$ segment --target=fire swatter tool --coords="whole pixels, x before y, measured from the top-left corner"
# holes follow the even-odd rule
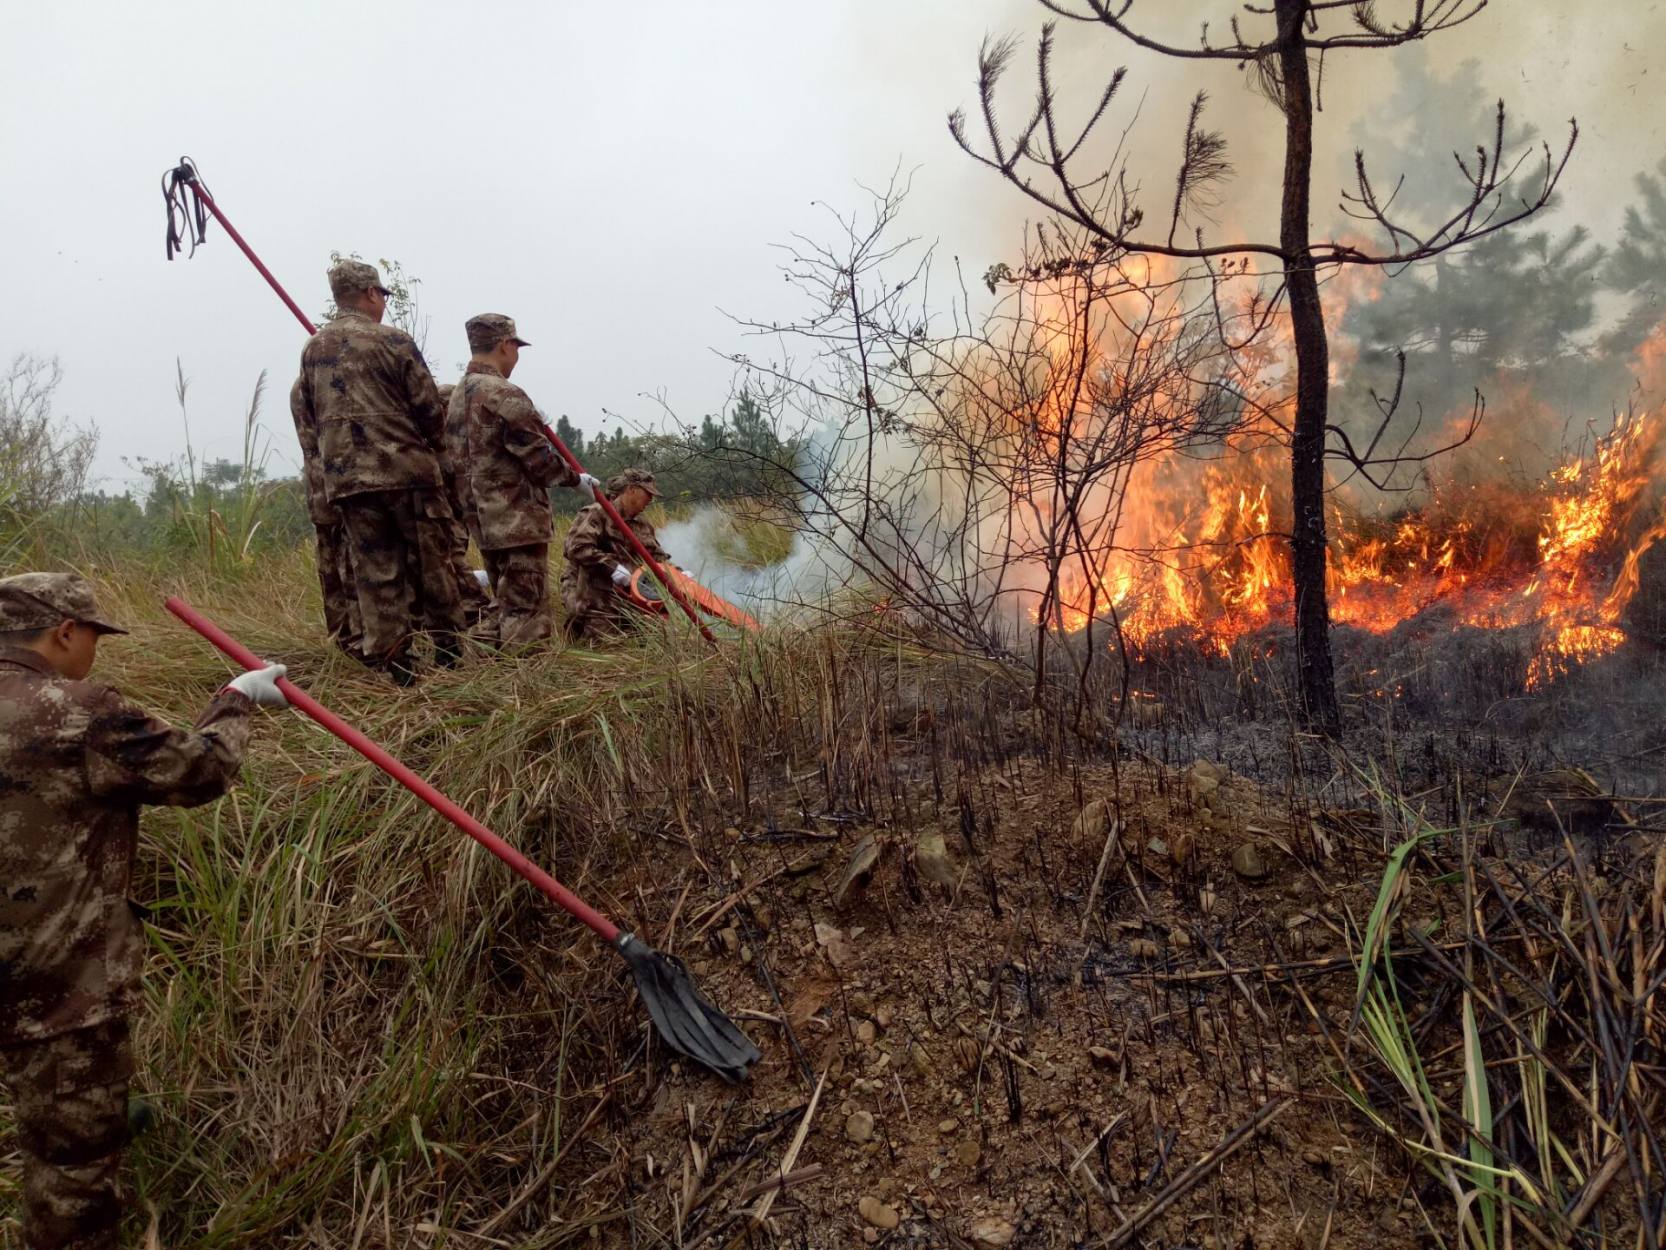
[[[277,682],[289,705],[347,744],[503,862],[571,916],[586,925],[626,961],[650,1017],[664,1042],[674,1051],[701,1064],[732,1083],[745,1079],[761,1054],[731,1019],[702,996],[682,960],[656,951],[606,918],[359,730],[347,723],[284,677]],[[265,662],[177,596],[166,600],[166,609],[247,671],[264,667]]]
[[[182,250],[189,257],[206,238],[207,216],[212,214],[309,335],[316,333],[316,327],[234,227],[209,192],[192,160],[182,156],[178,165],[164,173],[161,185],[168,221],[165,251],[170,262]],[[621,536],[672,596],[707,642],[715,644],[716,640],[687,596],[655,558],[601,490],[594,491],[594,499]],[[584,474],[582,465],[549,425],[541,423],[542,432],[560,457],[575,474]]]

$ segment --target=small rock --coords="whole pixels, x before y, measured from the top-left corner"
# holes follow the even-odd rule
[[[738,952],[741,944],[738,930],[732,926],[720,931],[718,936],[726,952],[732,955]]]
[[[1211,882],[1200,891],[1198,898],[1200,911],[1206,916],[1212,913],[1217,902],[1217,894]]]
[[[874,1020],[879,1030],[883,1032],[889,1029],[894,1019],[892,1010],[886,1006],[879,1006],[874,1013]]]
[[[1172,863],[1178,867],[1183,866],[1191,861],[1195,853],[1195,838],[1189,831],[1178,831],[1169,843],[1169,855]]]
[[[863,1020],[857,1024],[855,1032],[856,1041],[863,1044],[870,1044],[876,1040],[877,1030],[873,1022],[869,1020]]]
[[[1130,700],[1128,707],[1128,716],[1134,725],[1142,727],[1156,726],[1162,723],[1165,709],[1162,701],[1152,698]]]
[[[1249,880],[1260,880],[1268,875],[1269,869],[1259,850],[1253,842],[1246,842],[1241,844],[1233,851],[1231,859],[1233,869],[1239,876]]]
[[[1190,770],[1190,775],[1213,780],[1218,783],[1223,782],[1230,776],[1229,770],[1223,766],[1212,761],[1199,759],[1194,762]]]
[[[1168,938],[1170,944],[1178,949],[1185,949],[1191,947],[1192,941],[1188,933],[1180,929],[1174,929],[1169,933]]]
[[[1169,843],[1165,839],[1154,836],[1147,842],[1146,853],[1159,860],[1167,858],[1171,855]]]
[[[859,1203],[859,1213],[862,1219],[873,1228],[884,1230],[896,1229],[900,1222],[900,1216],[896,1210],[871,1196],[864,1196]]]
[[[968,1037],[962,1037],[955,1040],[954,1051],[961,1068],[969,1072],[977,1069],[981,1058],[981,1045],[973,1039]]]
[[[951,1134],[958,1130],[960,1126],[958,1119],[952,1118],[948,1118],[938,1122],[938,1131],[942,1134]]]
[[[880,859],[880,845],[872,834],[860,838],[833,891],[834,906],[842,906],[851,901],[866,888]]]
[[[823,868],[832,854],[832,848],[824,845],[807,852],[803,858],[794,862],[785,869],[786,875],[794,877],[804,877]],[[809,887],[815,883],[807,883]]]
[[[1319,1167],[1325,1165],[1327,1161],[1325,1156],[1321,1152],[1311,1149],[1303,1151],[1301,1156],[1304,1162],[1310,1166]]]
[[[1102,798],[1093,800],[1083,807],[1072,826],[1071,837],[1074,842],[1091,846],[1097,846],[1103,843],[1111,824],[1111,812],[1108,802]]]
[[[769,907],[760,905],[754,908],[752,913],[755,924],[760,931],[766,934],[772,930],[774,923],[774,914]]]
[[[910,1044],[908,1050],[908,1057],[910,1065],[916,1074],[923,1077],[931,1074],[932,1066],[929,1056],[922,1045],[916,1042]]]
[[[967,1139],[956,1146],[952,1153],[956,1162],[962,1166],[969,1168],[976,1167],[981,1158],[981,1147],[978,1141],[974,1139]]]
[[[1009,1221],[997,1216],[985,1216],[971,1222],[968,1228],[968,1237],[972,1244],[980,1250],[1003,1250],[1012,1243],[1017,1231],[1015,1225]]]
[[[1222,779],[1214,765],[1200,759],[1187,773],[1185,779],[1186,792],[1193,802],[1208,807],[1219,788]]]
[[[926,832],[921,835],[916,844],[915,853],[915,862],[920,875],[929,881],[948,887],[956,886],[958,879],[958,874],[948,852],[942,833]]]
[[[847,1138],[856,1144],[863,1144],[871,1140],[874,1132],[874,1116],[865,1110],[859,1110],[850,1114],[846,1122],[845,1130]]]
[[[1148,938],[1138,938],[1130,940],[1128,944],[1129,953],[1133,958],[1142,959],[1154,959],[1159,956],[1160,950],[1156,941]]]
[[[833,967],[838,968],[849,962],[854,952],[844,931],[837,927],[817,922],[814,927],[817,944],[821,947],[828,961]]]
[[[1094,1066],[1110,1068],[1120,1066],[1121,1058],[1120,1053],[1109,1048],[1101,1046],[1089,1046],[1088,1053],[1091,1061]]]

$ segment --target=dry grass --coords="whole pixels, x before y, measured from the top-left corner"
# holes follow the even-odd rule
[[[390,1245],[483,1243],[439,1230],[478,1227],[550,1159],[614,1080],[640,1079],[646,1027],[612,954],[341,743],[295,713],[262,713],[239,787],[224,802],[192,812],[151,811],[144,820],[135,894],[153,909],[145,1005],[136,1024],[144,1093],[159,1110],[158,1126],[132,1151],[138,1195],[168,1247]],[[854,787],[875,764],[860,724],[876,712],[841,691],[876,688],[914,661],[875,639],[776,634],[708,649],[676,626],[627,645],[508,661],[485,656],[401,693],[323,645],[311,562],[299,552],[224,573],[85,565],[110,613],[133,627],[133,637],[106,642],[97,673],[161,715],[186,724],[231,672],[225,660],[161,609],[166,595],[180,594],[261,655],[286,663],[297,683],[383,744],[621,923],[653,933],[670,902],[655,897],[656,866],[673,859],[721,864],[724,828],[745,816],[786,811],[822,798],[825,771]]]
[[[262,713],[241,786],[218,806],[145,816],[135,894],[154,909],[145,1003],[137,1022],[143,1090],[161,1114],[133,1151],[137,1235],[153,1220],[156,1244],[174,1247],[318,1247],[676,1245],[685,1226],[727,1226],[713,1212],[727,1168],[774,1166],[764,1148],[801,1122],[802,1102],[741,1100],[669,1075],[619,963],[582,929],[337,741],[297,714]],[[83,565],[134,636],[107,644],[100,673],[175,723],[188,723],[230,668],[161,607],[178,593],[402,758],[593,903],[656,943],[690,950],[736,882],[769,876],[783,837],[860,812],[874,827],[952,821],[975,806],[989,817],[964,839],[991,846],[1001,821],[1024,809],[1005,773],[1063,819],[1024,816],[1012,826],[1023,839],[998,887],[1011,931],[1058,921],[1074,936],[1101,845],[1073,849],[1042,830],[1065,829],[1087,796],[1081,775],[1094,747],[1041,717],[1008,715],[1023,700],[998,668],[927,655],[892,633],[890,613],[815,633],[774,630],[709,651],[676,622],[629,645],[508,660],[486,657],[400,692],[325,647],[310,560],[299,552],[227,569]],[[1611,1077],[1607,1052],[1557,1050],[1559,1020],[1520,1011],[1497,981],[1464,1012],[1465,988],[1398,936],[1394,951],[1410,1040],[1441,1110],[1459,1198],[1423,1190],[1430,1230],[1449,1244],[1491,1245],[1491,1227],[1564,1233],[1556,1218],[1523,1209],[1517,1182],[1483,1215],[1481,1157],[1465,1152],[1463,1122],[1496,1121],[1495,1160],[1569,1203],[1601,1172],[1608,1141],[1571,1124],[1563,1075],[1579,1089]],[[998,886],[972,872],[949,904],[909,902],[911,859],[893,856],[883,913],[942,939],[944,965],[1005,964],[992,921],[967,919]],[[1369,1115],[1414,1154],[1422,1143],[1368,1037],[1333,1033],[1347,1061],[1311,1075],[1369,1091]],[[708,1116],[681,1178],[638,1154],[648,1121],[676,1121],[685,1094]],[[1210,1011],[1230,1025],[1242,993],[1259,1016],[1305,1021],[1305,994],[1255,978],[1222,990]],[[1121,988],[1158,984],[1107,930],[1091,963]],[[786,994],[815,984],[784,923],[771,948]],[[1255,1046],[1215,1058],[1259,1087],[1276,1068],[1257,1029]],[[1359,856],[1323,867],[1336,886],[1377,878],[1376,833]],[[1194,950],[1195,967],[1171,969],[1183,1001],[1161,1019],[1196,1017],[1189,978],[1219,975],[1218,965]],[[1431,837],[1404,880],[1451,893]],[[1426,830],[1396,794],[1380,793],[1383,832]],[[1153,1071],[1122,1074],[1163,1088],[1181,1063],[1151,1042]],[[793,1090],[798,1071],[775,1038],[770,1088]],[[1601,935],[1583,898],[1568,897],[1569,934]],[[1246,892],[1242,922],[1218,933],[1226,956],[1231,933],[1267,923]],[[971,1107],[1000,1109],[979,1064]],[[1181,874],[1173,898],[1200,907],[1196,881]],[[1582,966],[1545,940],[1564,982]],[[1457,882],[1481,880],[1461,838]],[[1559,1070],[1524,1060],[1528,1044],[1558,1055]],[[820,1125],[806,1158],[835,1158]],[[1146,899],[1131,869],[1119,908]],[[827,1225],[813,1244],[837,1245],[849,1229]],[[1617,1172],[1606,1215],[1632,1186]],[[957,922],[980,935],[948,951]],[[936,1145],[935,1118],[916,1105],[926,1135]],[[1064,963],[1086,958],[1074,943],[1055,952]],[[1379,934],[1404,903],[1381,906]],[[876,922],[872,950],[896,940]],[[864,1183],[829,1170],[829,1188]],[[1319,884],[1321,860],[1294,872]],[[1174,795],[1156,769],[1144,784]],[[1490,1108],[1476,1098],[1491,1071]],[[1054,989],[1063,1007],[1081,988]]]

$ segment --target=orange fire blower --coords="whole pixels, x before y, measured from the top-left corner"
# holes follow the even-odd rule
[[[674,590],[708,616],[748,632],[760,632],[760,624],[753,616],[674,567],[666,565],[663,570]],[[649,569],[639,567],[633,571],[628,587],[618,591],[622,598],[634,608],[649,615],[668,616],[668,608]]]

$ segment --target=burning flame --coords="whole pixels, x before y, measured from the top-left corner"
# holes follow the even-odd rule
[[[1380,634],[1439,605],[1455,627],[1538,629],[1526,682],[1537,687],[1626,641],[1622,618],[1639,587],[1640,557],[1666,534],[1659,463],[1664,426],[1659,410],[1623,417],[1584,454],[1569,456],[1540,480],[1506,485],[1498,473],[1466,483],[1449,476],[1429,488],[1417,506],[1387,519],[1358,511],[1336,496],[1328,509],[1330,610],[1333,622]],[[1259,450],[1227,450],[1205,463],[1171,454],[1137,466],[1129,479],[1117,545],[1089,575],[1066,560],[1055,596],[1043,597],[1050,625],[1072,633],[1114,613],[1125,639],[1135,650],[1178,631],[1225,655],[1241,637],[1291,617],[1288,468],[1282,448],[1264,439]],[[1481,438],[1508,438],[1513,416],[1508,411],[1489,417]],[[1666,355],[1665,327],[1639,354],[1639,366]]]

